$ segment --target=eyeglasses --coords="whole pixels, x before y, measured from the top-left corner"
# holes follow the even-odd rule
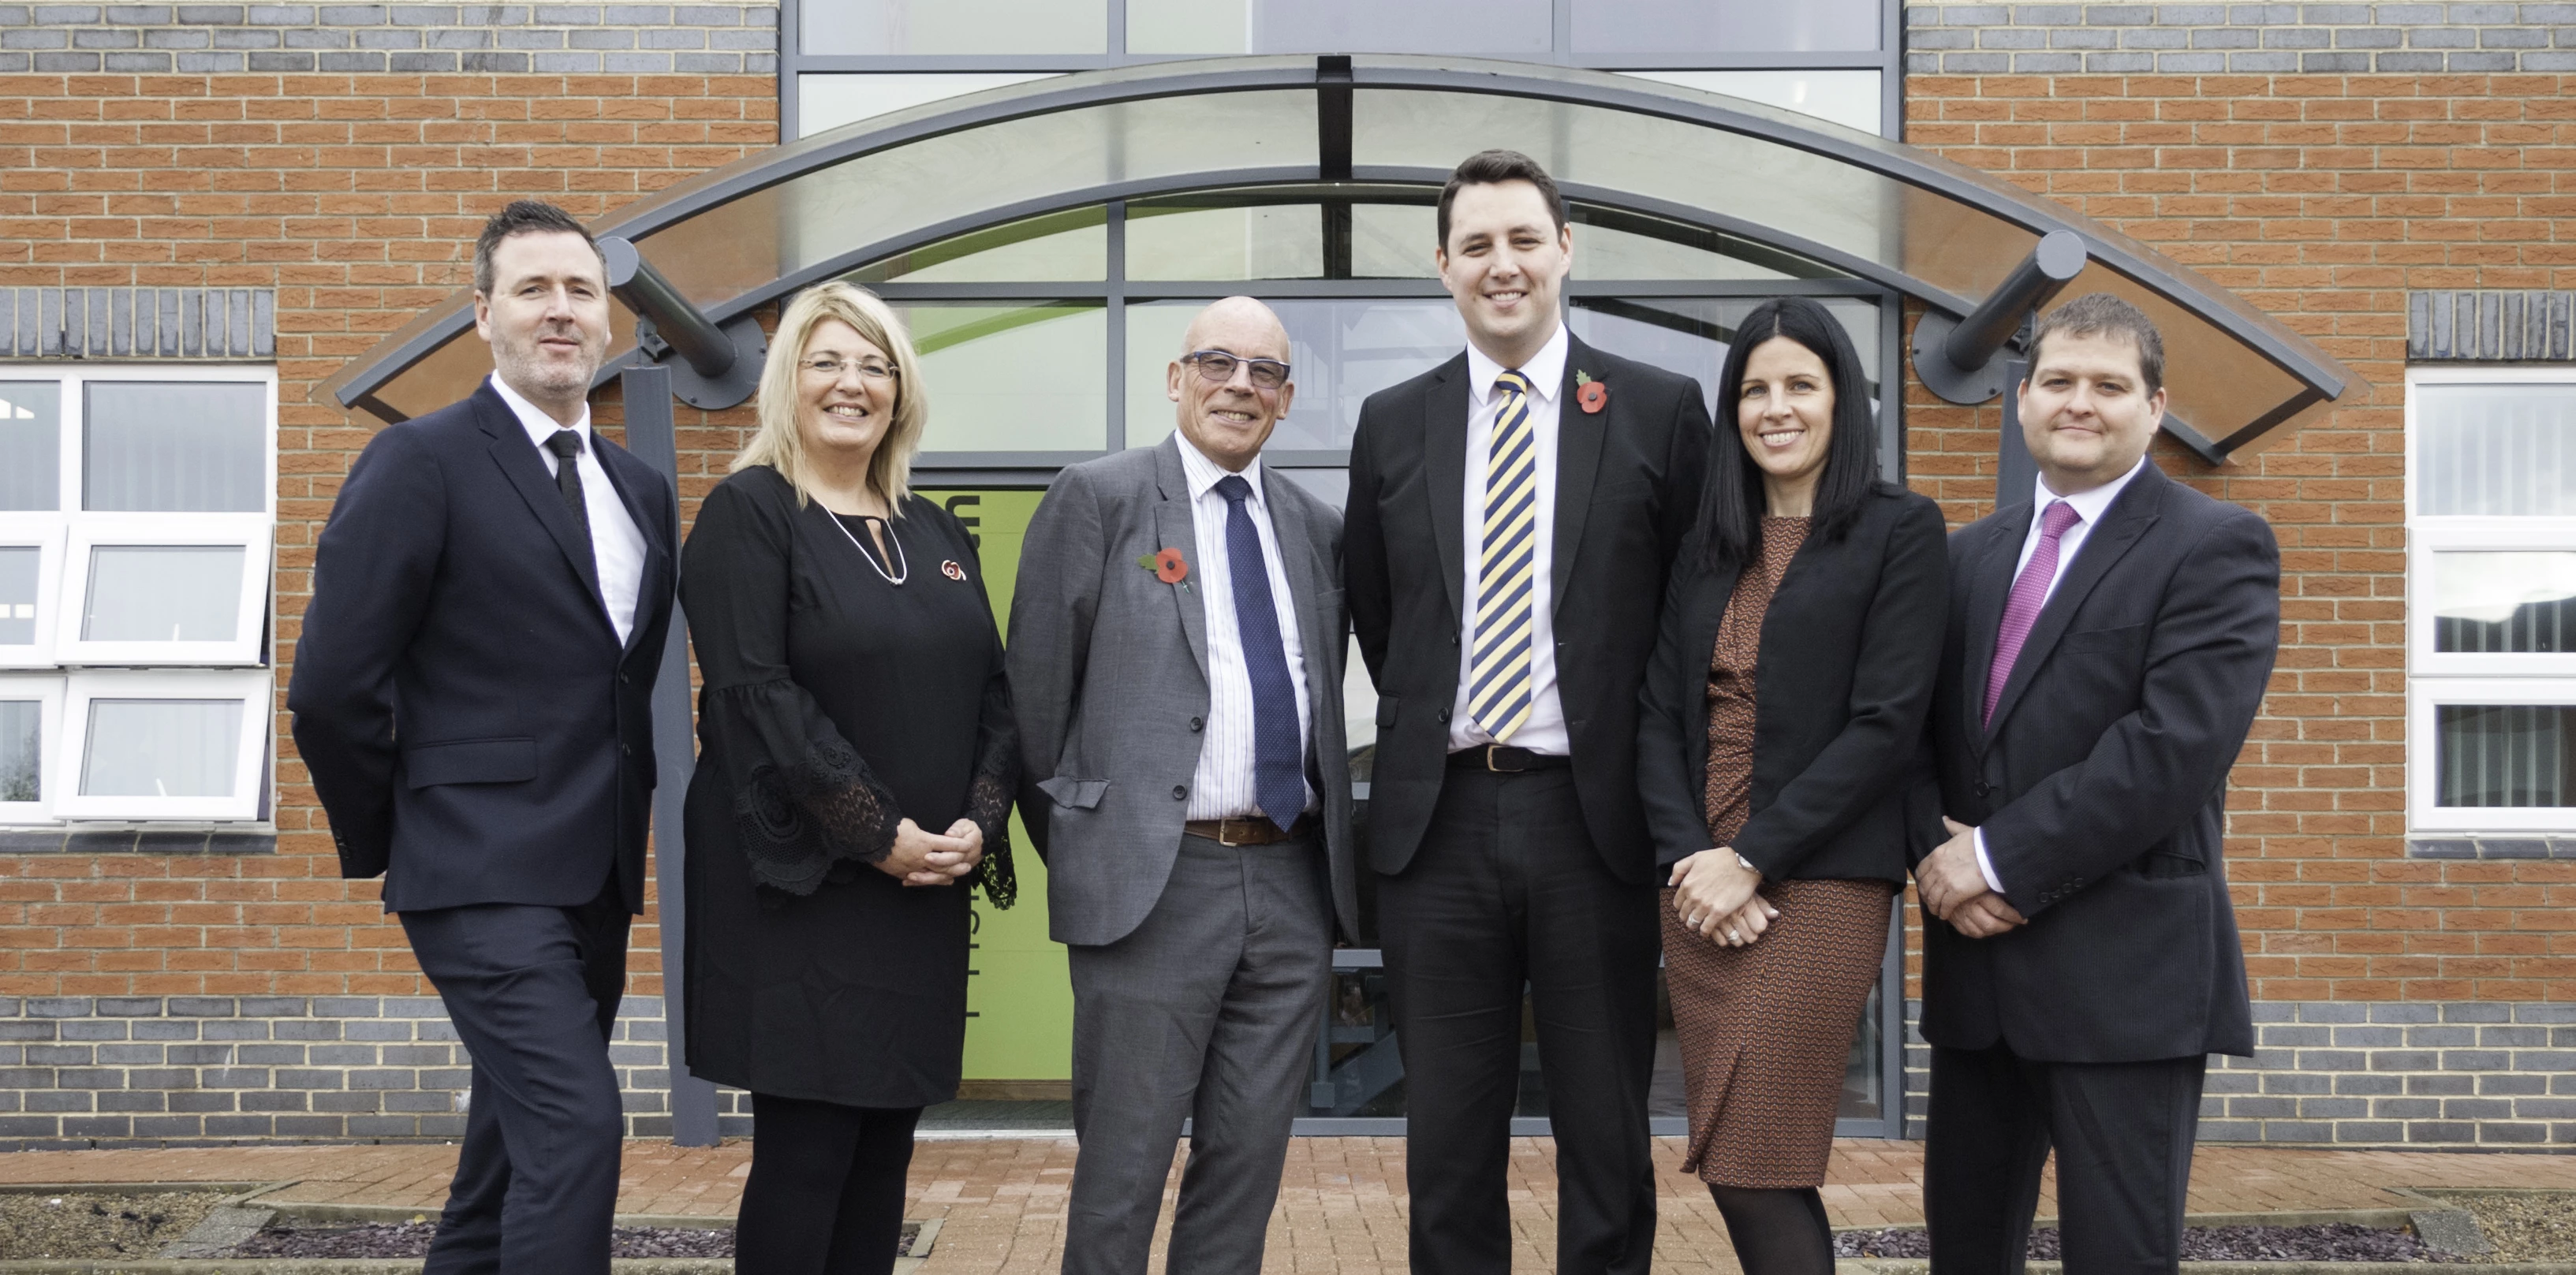
[[[845,370],[854,369],[864,378],[877,381],[889,381],[897,379],[899,374],[896,368],[880,360],[864,359],[853,362],[827,356],[800,361],[800,366],[822,377],[838,380]]]
[[[1199,350],[1184,356],[1180,361],[1195,366],[1201,378],[1209,383],[1222,385],[1231,381],[1239,364],[1247,369],[1252,385],[1264,390],[1278,389],[1289,380],[1291,364],[1271,359],[1245,359],[1219,350]]]

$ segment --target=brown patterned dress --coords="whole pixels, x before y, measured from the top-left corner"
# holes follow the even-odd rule
[[[1767,880],[1758,890],[1781,913],[1758,940],[1742,948],[1724,947],[1683,926],[1668,888],[1661,908],[1667,981],[1683,1059],[1690,1137],[1684,1168],[1711,1183],[1745,1188],[1796,1188],[1822,1185],[1855,1026],[1878,976],[1894,886],[1881,880]],[[1748,819],[1756,713],[1755,678],[1762,623],[1777,587],[1809,530],[1807,518],[1765,517],[1759,556],[1743,570],[1726,608],[1711,657],[1705,807],[1712,846],[1728,846]]]

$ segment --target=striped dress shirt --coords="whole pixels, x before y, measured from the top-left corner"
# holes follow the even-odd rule
[[[1189,490],[1197,556],[1189,571],[1205,616],[1211,702],[1184,816],[1190,821],[1260,815],[1256,790],[1256,721],[1252,687],[1242,651],[1228,551],[1229,502],[1212,488],[1229,473],[1199,452],[1185,435],[1175,435]],[[1241,474],[1253,492],[1246,504],[1262,548],[1297,709],[1301,759],[1312,753],[1311,709],[1297,614],[1267,499],[1265,467],[1256,458]],[[1320,799],[1309,777],[1305,785],[1305,811],[1319,810]]]

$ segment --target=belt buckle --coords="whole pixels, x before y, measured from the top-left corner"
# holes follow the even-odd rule
[[[1217,840],[1220,845],[1230,847],[1237,847],[1246,843],[1230,840],[1229,825],[1239,821],[1231,817],[1220,817],[1217,821]]]
[[[1485,752],[1486,769],[1491,773],[1521,773],[1523,768],[1512,768],[1508,769],[1500,767],[1496,764],[1496,759],[1501,748],[1506,745],[1497,744],[1487,744]]]

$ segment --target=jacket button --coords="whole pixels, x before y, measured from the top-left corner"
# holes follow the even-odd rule
[[[1450,644],[1454,647],[1460,645],[1460,639],[1458,635],[1453,633],[1449,637]]]
[[[1450,720],[1450,709],[1444,707],[1438,710],[1436,716],[1437,722],[1446,723]]]
[[[631,745],[623,743],[621,743],[620,748],[621,755],[632,756],[633,752]]]
[[[1187,790],[1186,786],[1176,786],[1172,791],[1173,798],[1176,800],[1186,800],[1187,794]]]
[[[617,680],[620,685],[627,685],[631,684],[631,680],[630,675],[622,672],[618,674]]]
[[[1193,733],[1202,732],[1204,725],[1204,718],[1193,716],[1189,722],[1189,728]]]
[[[1981,798],[1987,797],[1992,792],[1991,785],[1979,780],[1974,786],[1974,793]]]

